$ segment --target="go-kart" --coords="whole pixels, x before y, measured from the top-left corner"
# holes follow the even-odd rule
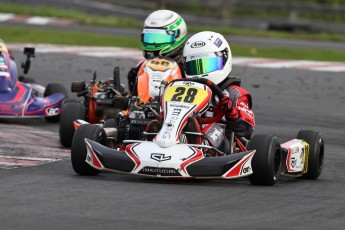
[[[230,152],[224,152],[217,147],[217,142],[224,137],[224,126],[218,124],[224,115],[221,111],[214,108],[214,117],[202,117],[211,104],[213,93],[220,99],[224,97],[223,92],[211,82],[204,79],[184,79],[172,81],[165,89],[162,101],[163,115],[161,119],[153,120],[148,124],[144,133],[146,140],[123,140],[121,145],[116,148],[109,148],[108,144],[109,140],[107,133],[103,127],[91,124],[85,124],[80,126],[75,133],[71,153],[72,167],[77,174],[84,175],[96,175],[102,171],[112,171],[135,175],[165,178],[232,179],[242,177],[249,177],[250,183],[254,185],[274,185],[280,175],[285,175],[313,179],[317,179],[321,173],[323,167],[324,149],[324,142],[320,133],[309,130],[300,131],[296,139],[280,144],[277,137],[268,135],[256,135],[249,141],[232,134],[231,139],[232,146]],[[117,129],[112,129],[116,133]]]
[[[60,118],[61,108],[63,101],[67,96],[67,92],[63,85],[56,83],[50,83],[45,87],[36,83],[34,79],[24,76],[29,72],[31,61],[31,57],[35,57],[35,49],[30,47],[24,47],[24,53],[27,58],[25,63],[22,63],[21,67],[23,68],[23,74],[17,78],[16,74],[10,73],[9,66],[9,56],[7,52],[0,51],[0,117],[7,118],[29,118],[44,117],[49,122],[58,122]]]
[[[65,147],[71,147],[71,145],[75,129],[74,121],[76,120],[87,123],[100,123],[101,121],[113,116],[120,111],[116,108],[110,105],[113,103],[112,98],[116,96],[120,98],[125,94],[124,86],[119,83],[118,75],[119,69],[117,66],[114,70],[114,75],[113,79],[103,80],[97,80],[97,74],[95,70],[91,82],[81,81],[72,82],[71,87],[71,92],[77,93],[77,97],[83,97],[83,100],[79,101],[74,99],[69,99],[63,104],[59,129],[59,135],[61,144]]]
[[[94,75],[94,79],[88,84],[84,82],[72,82],[72,92],[77,92],[77,96],[84,96],[84,104],[74,101],[70,101],[64,104],[60,124],[60,142],[65,147],[71,147],[74,133],[76,128],[81,124],[91,123],[92,124],[99,124],[105,127],[113,127],[116,123],[123,131],[124,135],[118,137],[140,139],[140,135],[150,120],[154,119],[160,111],[159,99],[161,92],[161,83],[163,80],[167,83],[175,79],[181,79],[182,75],[178,65],[173,59],[162,57],[155,57],[145,61],[139,70],[138,75],[137,89],[138,95],[129,97],[126,96],[123,84],[120,84],[120,78],[119,67],[115,67],[112,82],[111,80],[103,81],[95,81],[97,75]],[[125,133],[125,129],[131,130]],[[126,110],[120,113],[118,113],[122,110]],[[132,106],[128,107],[129,103]]]

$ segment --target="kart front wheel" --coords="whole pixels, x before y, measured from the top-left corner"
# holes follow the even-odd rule
[[[45,90],[44,93],[44,97],[46,97],[52,95],[56,93],[60,93],[64,94],[64,96],[65,100],[68,96],[67,90],[66,89],[62,84],[56,83],[51,83],[47,85]],[[60,121],[60,115],[61,114],[55,116],[51,116],[45,117],[46,121],[55,123]]]
[[[72,143],[73,136],[75,132],[75,128],[74,127],[73,122],[78,119],[85,120],[85,108],[81,103],[77,102],[68,102],[64,104],[63,103],[62,111],[60,117],[59,135],[62,146],[67,147],[71,147]]]
[[[79,127],[76,131],[73,138],[72,143],[71,154],[71,158],[72,166],[75,172],[80,175],[84,175],[93,176],[97,175],[100,171],[92,167],[86,162],[87,150],[85,140],[85,138],[95,141],[101,144],[106,145],[107,140],[105,132],[103,128],[97,125],[91,124],[84,124]]]
[[[300,130],[297,136],[297,139],[301,139],[308,143],[309,145],[308,167],[307,172],[301,176],[301,178],[306,179],[311,179],[315,180],[319,177],[321,173],[323,168],[324,156],[324,141],[320,133],[310,130]]]
[[[252,167],[253,173],[249,177],[250,183],[253,185],[262,185],[271,186],[275,184],[281,172],[282,168],[282,153],[280,144],[277,137],[273,136],[261,135],[255,135],[248,144],[248,150],[257,150],[253,157],[252,162]]]

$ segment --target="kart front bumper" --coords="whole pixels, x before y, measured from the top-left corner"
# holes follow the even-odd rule
[[[252,172],[251,161],[256,151],[254,150],[218,157],[205,157],[201,149],[192,147],[186,145],[180,144],[175,147],[161,148],[154,142],[150,142],[131,144],[127,146],[125,151],[118,151],[115,149],[111,149],[91,140],[85,139],[87,150],[86,162],[94,168],[100,170],[113,171],[144,176],[159,177],[182,178],[203,178],[208,179],[212,178],[227,179],[249,176]]]

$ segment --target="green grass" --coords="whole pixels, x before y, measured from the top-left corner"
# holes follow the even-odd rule
[[[269,47],[255,46],[233,45],[232,47],[231,45],[233,56],[254,57],[274,58],[281,59],[305,60],[328,61],[333,61],[344,62],[344,51],[333,50],[327,49],[308,49],[294,48],[296,49],[291,48]]]
[[[38,6],[34,7],[22,4],[0,4],[0,12],[9,13],[13,13],[21,15],[32,16],[54,17],[59,18],[70,19],[75,21],[81,24],[88,25],[116,26],[119,27],[141,27],[144,23],[133,19],[123,17],[107,16],[98,16],[83,12],[78,10],[70,9],[62,9],[54,7]]]
[[[242,36],[264,37],[282,39],[295,39],[306,40],[327,41],[345,41],[345,34],[341,34],[319,33],[304,33],[306,32],[291,33],[276,31],[265,31],[248,29],[234,28],[230,27],[212,26],[197,26],[189,26],[188,29],[189,32],[194,33],[207,30],[217,32],[223,34]]]
[[[106,26],[113,27],[127,27],[142,28],[143,22],[132,19],[112,16],[98,16],[86,13],[81,11],[69,9],[62,9],[50,7],[36,7],[20,4],[0,4],[0,12],[16,13],[22,15],[32,15],[52,17],[71,19],[81,24]],[[230,27],[214,26],[204,26],[188,25],[188,30],[190,33],[194,33],[207,30],[218,32],[222,34],[226,34],[240,36],[268,37],[272,38],[285,39],[319,40],[336,41],[345,41],[345,34],[314,33],[306,33],[300,32],[292,33],[273,31],[263,31]]]
[[[20,27],[0,26],[1,38],[7,43],[40,43],[55,44],[74,45],[97,46],[106,46],[129,47],[133,47],[138,48],[140,45],[140,38],[132,37],[127,37],[115,36],[99,34],[91,33],[60,30],[39,29],[35,29],[24,27]]]
[[[35,29],[31,29],[19,27],[1,26],[0,25],[1,37],[6,43],[41,43],[54,44],[75,45],[98,46],[125,47],[138,48],[140,47],[140,42],[139,38],[105,35],[96,34],[81,32],[62,31],[58,30]],[[290,59],[313,60],[330,61],[344,61],[344,52],[342,51],[322,49],[300,49],[268,47],[263,47],[240,45],[233,44],[231,47],[232,49],[233,56],[260,57]]]

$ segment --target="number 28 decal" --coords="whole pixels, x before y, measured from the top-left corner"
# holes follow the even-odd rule
[[[168,101],[184,102],[185,103],[198,104],[204,101],[205,100],[209,100],[209,96],[207,91],[203,89],[193,87],[189,87],[183,86],[184,87],[178,86],[171,86],[173,87],[169,87],[165,93],[165,100]]]
[[[188,103],[193,103],[193,102],[198,91],[196,88],[188,88],[187,92],[185,95],[186,88],[184,87],[177,87],[175,91],[176,92],[173,96],[171,100],[172,101],[177,101],[181,102],[182,101]]]

